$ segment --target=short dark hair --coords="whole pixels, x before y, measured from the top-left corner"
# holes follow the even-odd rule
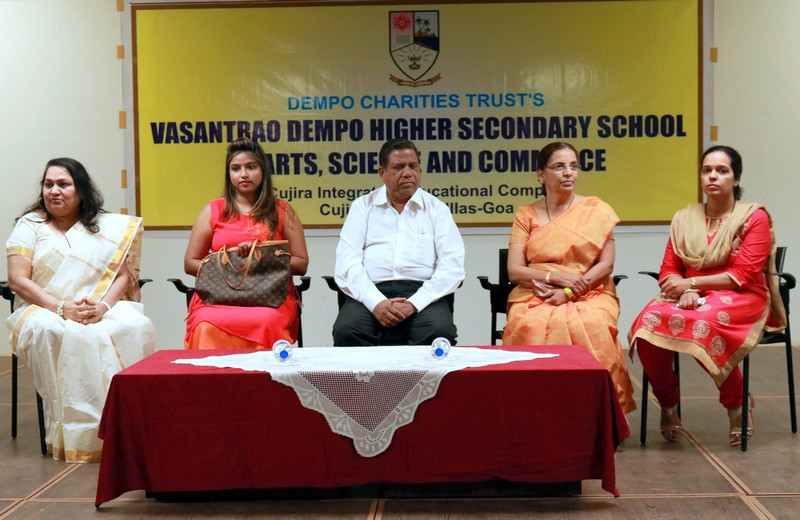
[[[80,200],[79,205],[79,220],[89,232],[96,233],[99,229],[97,223],[97,214],[106,212],[102,207],[104,203],[103,196],[96,187],[84,166],[77,160],[65,157],[51,159],[47,162],[39,184],[39,192],[37,200],[23,211],[21,216],[33,211],[45,213],[45,222],[50,221],[53,217],[47,209],[44,201],[43,190],[47,170],[53,166],[61,167],[67,171],[72,178],[76,192]]]
[[[552,142],[541,149],[537,157],[537,169],[542,170],[546,167],[552,155],[557,151],[564,149],[568,149],[573,151],[577,158],[578,153],[574,146],[565,142]]]
[[[702,169],[702,164],[707,155],[716,152],[721,152],[726,154],[730,161],[731,169],[733,170],[734,180],[740,183],[740,181],[743,169],[743,164],[741,156],[734,148],[724,145],[717,145],[709,148],[702,155],[700,162],[700,166]],[[734,186],[733,192],[734,200],[740,200],[743,193],[743,188],[739,185]]]
[[[410,140],[403,138],[394,138],[396,139],[391,139],[385,142],[382,146],[379,153],[379,165],[384,169],[388,164],[388,159],[391,152],[398,150],[402,150],[411,149],[415,151],[418,161],[420,158],[420,153],[415,144]]]
[[[552,142],[543,147],[539,152],[537,156],[537,170],[544,170],[553,154],[558,151],[564,149],[568,149],[573,151],[577,158],[578,153],[574,146],[565,142]],[[544,195],[547,196],[546,188],[542,182],[541,188]]]

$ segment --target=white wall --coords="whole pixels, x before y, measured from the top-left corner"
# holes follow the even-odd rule
[[[117,127],[117,113],[123,106],[122,63],[116,59],[116,46],[122,42],[121,19],[114,0],[0,0],[0,184],[6,197],[0,208],[0,235],[4,240],[11,231],[13,219],[34,197],[37,181],[47,160],[63,154],[83,161],[98,183],[112,211],[126,204],[118,173],[124,165],[123,134]],[[786,270],[800,274],[800,233],[797,229],[797,204],[790,195],[795,187],[793,141],[799,135],[800,101],[793,91],[797,88],[800,72],[794,51],[800,47],[800,35],[792,30],[800,23],[800,3],[793,0],[727,0],[714,3],[714,43],[720,50],[720,62],[713,66],[713,123],[720,125],[720,142],[736,147],[743,153],[745,199],[765,201],[775,218],[778,243],[790,246]],[[158,348],[182,348],[185,308],[183,298],[164,280],[180,275],[187,233],[146,234],[142,267],[143,276],[156,280],[143,290],[143,302],[158,331]],[[467,279],[455,298],[460,344],[485,344],[488,339],[488,300],[475,277],[484,273],[497,280],[497,249],[506,245],[508,231],[465,230]],[[635,273],[640,270],[657,270],[666,240],[665,228],[625,228],[617,231],[617,272],[631,276],[618,287],[621,304],[620,330],[623,339],[632,320],[655,290],[654,282]],[[332,271],[336,236],[309,236],[311,290],[305,295],[304,328],[307,345],[328,345],[336,308],[335,296],[319,277]],[[0,355],[8,352],[7,336],[0,332]],[[8,316],[6,305],[0,306],[0,320]],[[0,279],[5,279],[5,262],[0,263]]]
[[[719,61],[714,67],[715,124],[719,125],[719,142],[733,146],[740,151],[744,162],[742,181],[744,200],[764,202],[775,222],[776,241],[788,247],[785,271],[800,275],[800,202],[798,198],[797,155],[800,132],[800,54],[800,34],[796,29],[800,23],[800,2],[793,0],[725,0],[716,2],[715,44],[719,49]],[[797,297],[792,308],[797,309]]]
[[[5,257],[5,241],[12,229],[14,219],[24,207],[35,200],[44,165],[52,157],[67,156],[77,158],[85,165],[105,197],[107,209],[116,210],[122,206],[124,193],[120,186],[120,170],[123,166],[123,134],[118,128],[118,112],[122,107],[121,66],[115,54],[120,40],[120,23],[114,0],[0,0],[0,188],[4,197],[0,209],[0,236]],[[0,356],[9,353],[4,325],[0,330]],[[1,300],[0,317],[4,322],[8,314],[7,301]],[[0,264],[0,280],[6,280],[6,263],[4,259]]]

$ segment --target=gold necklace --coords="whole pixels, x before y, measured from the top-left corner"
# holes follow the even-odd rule
[[[735,200],[730,209],[725,211],[720,215],[715,217],[711,217],[708,213],[707,208],[707,202],[704,206],[704,212],[707,219],[714,220],[723,220],[729,216],[734,211],[736,204]]]
[[[245,209],[241,203],[237,202],[236,201],[236,206],[239,213],[244,216],[250,215],[252,211],[253,206],[252,205],[247,209]]]
[[[67,243],[69,248],[71,249],[71,244],[66,234],[74,225],[74,224],[68,227],[66,231],[64,231],[60,228],[57,226],[55,222],[54,221],[52,226],[50,226],[51,230],[54,230],[61,234],[64,239]]]
[[[724,219],[717,219],[707,218],[706,226],[707,228],[707,236],[714,236],[719,229]],[[716,223],[715,225],[712,225],[712,221]]]
[[[58,231],[61,232],[61,233],[63,237],[67,243],[69,248],[71,249],[71,243],[70,243],[68,238],[66,235],[66,233],[60,230]]]
[[[547,199],[547,196],[545,196],[545,204],[548,221],[549,223],[551,220]],[[565,212],[570,208],[574,200],[575,196],[574,192],[573,191],[569,204],[565,210],[563,211]]]
[[[707,204],[704,204],[704,211],[706,219],[707,235],[709,237],[714,236],[718,232],[722,225],[725,221],[732,213],[736,205],[736,201],[735,201],[730,210],[723,212],[721,215],[714,217],[709,216],[707,210]],[[712,225],[713,222],[716,225]]]

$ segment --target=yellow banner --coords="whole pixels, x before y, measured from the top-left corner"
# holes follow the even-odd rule
[[[207,200],[222,196],[226,143],[242,135],[260,141],[273,165],[278,196],[290,202],[307,227],[340,227],[353,199],[382,184],[377,172],[377,152],[390,137],[410,137],[422,151],[423,186],[446,202],[460,225],[509,225],[516,208],[541,196],[536,173],[536,151],[551,141],[570,141],[579,151],[583,170],[576,191],[600,197],[613,206],[624,222],[668,222],[677,209],[698,199],[699,102],[699,16],[697,0],[437,4],[423,5],[252,6],[133,7],[136,126],[139,210],[149,229],[189,227]]]

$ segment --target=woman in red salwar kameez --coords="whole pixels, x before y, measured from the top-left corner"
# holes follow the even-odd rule
[[[677,376],[672,368],[672,351],[691,353],[719,386],[721,404],[726,408],[729,416],[729,443],[734,446],[741,444],[742,376],[737,364],[758,344],[764,330],[779,330],[785,327],[786,319],[775,276],[775,244],[770,216],[762,205],[740,202],[742,161],[737,151],[727,146],[714,146],[704,153],[700,172],[702,188],[707,198],[707,204],[692,204],[676,213],[671,225],[670,234],[659,276],[660,294],[644,308],[633,324],[629,336],[632,348],[638,348],[640,359],[661,407],[661,433],[668,441],[677,442],[684,432],[676,411],[680,396]],[[749,440],[754,428],[751,420],[745,430]],[[751,410],[755,403],[751,396],[748,405]]]

